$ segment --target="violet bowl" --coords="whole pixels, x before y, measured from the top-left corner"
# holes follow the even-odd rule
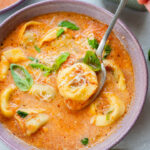
[[[114,28],[114,31],[116,35],[120,40],[125,47],[129,54],[132,60],[134,70],[135,82],[135,92],[134,97],[131,104],[128,112],[120,123],[116,131],[109,136],[106,140],[89,149],[91,150],[108,150],[116,144],[125,137],[125,136],[133,126],[137,119],[142,109],[145,100],[148,87],[148,75],[147,68],[144,56],[141,48],[138,42],[134,36],[129,30],[127,26],[119,20],[118,20]],[[5,20],[0,26],[0,43],[5,39],[10,32],[18,26],[21,22],[26,21],[36,16],[53,12],[60,12],[64,11],[69,12],[74,12],[87,15],[92,17],[106,24],[109,24],[113,16],[113,14],[102,8],[100,8],[84,2],[73,0],[48,0],[50,1],[45,1],[33,4],[20,10]],[[0,139],[6,143],[12,150],[29,150],[36,149],[17,138],[13,135],[0,123]],[[124,38],[120,37],[124,36]]]
[[[0,10],[0,14],[4,13],[11,9],[12,9],[22,3],[24,0],[18,0],[18,1]]]

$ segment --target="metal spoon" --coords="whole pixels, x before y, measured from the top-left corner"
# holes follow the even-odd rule
[[[66,106],[71,110],[80,110],[84,108],[90,104],[96,99],[99,94],[101,90],[104,85],[106,78],[106,71],[105,67],[103,63],[102,56],[104,49],[104,47],[109,36],[119,16],[119,15],[125,6],[128,0],[121,0],[119,5],[113,18],[109,26],[102,39],[96,52],[96,54],[98,57],[101,63],[101,71],[99,71],[97,75],[99,83],[97,84],[99,84],[98,88],[96,92],[87,102],[82,105],[79,105],[81,106],[75,108],[75,107],[73,108],[68,105]],[[82,58],[77,62],[80,62],[84,59]]]

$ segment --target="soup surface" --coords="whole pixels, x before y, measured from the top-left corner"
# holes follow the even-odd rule
[[[19,0],[0,0],[0,10],[5,8],[13,4]]]
[[[100,64],[95,54],[96,49],[108,26],[90,17],[74,13],[59,12],[40,16],[21,24],[4,40],[0,47],[1,65],[0,74],[0,102],[1,107],[0,121],[16,136],[28,143],[41,149],[50,150],[71,150],[86,149],[106,139],[116,128],[123,116],[127,113],[129,105],[134,94],[134,76],[131,59],[124,47],[114,33],[111,33],[107,42],[103,56],[104,64],[107,70],[107,79],[101,92],[94,103],[79,111],[71,111],[68,106],[76,108],[79,105],[83,105],[95,92],[98,85],[96,75],[100,68]],[[76,63],[79,58],[84,58],[84,62]]]

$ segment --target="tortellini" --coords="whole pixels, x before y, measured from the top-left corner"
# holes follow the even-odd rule
[[[49,102],[55,97],[56,93],[55,89],[51,86],[47,85],[39,84],[34,84],[31,88],[29,92],[31,94],[37,97],[38,99]]]
[[[96,112],[96,108],[97,109],[95,104],[91,104],[90,109],[91,109],[90,112],[93,112],[91,113],[95,115],[91,118],[91,123],[95,124],[97,126],[106,126],[111,124],[122,116],[125,112],[125,106],[124,102],[120,100],[117,96],[113,94],[108,93],[106,94],[105,95],[108,100],[110,106],[107,112],[104,112],[104,114],[100,114]]]
[[[18,121],[20,126],[25,133],[25,134],[29,136],[37,131],[48,122],[49,119],[49,115],[43,112],[46,110],[42,109],[38,109],[34,108],[35,109],[29,108],[23,108],[25,109],[21,108],[23,109],[18,109],[22,112],[25,112],[29,114],[24,118],[22,118],[18,115],[15,116],[16,120]]]
[[[24,54],[21,48],[14,48],[7,50],[2,53],[2,57],[3,56],[7,59],[9,63],[15,63],[26,60],[27,59]]]
[[[17,87],[16,86],[12,84],[13,85],[10,85],[2,91],[1,95],[0,96],[0,106],[2,115],[8,118],[12,117],[14,113],[13,112],[9,107],[9,101],[8,103],[11,94],[15,91]]]
[[[77,109],[78,105],[86,103],[89,98],[94,94],[98,86],[98,83],[96,73],[89,68],[86,64],[82,63],[77,63],[75,64],[60,71],[59,71],[57,79],[57,83],[60,94],[65,98],[65,101],[67,105],[70,109]]]
[[[8,50],[7,50],[3,52],[2,52],[0,64],[1,68],[0,66],[0,81],[3,81],[6,77],[8,73],[10,63],[16,63],[21,61],[25,61],[27,59],[24,54],[22,50],[19,48],[13,48]]]
[[[3,56],[1,56],[0,67],[0,81],[2,81],[6,78],[8,71],[9,67],[9,63],[7,59]]]
[[[26,23],[22,26],[22,27],[19,33],[19,35],[20,39],[21,39],[25,32],[28,27],[31,26],[40,25],[42,23],[35,21],[30,21]]]
[[[117,81],[118,88],[121,90],[125,90],[126,88],[126,84],[124,75],[120,68],[112,61],[110,60],[104,60],[104,64],[107,69],[107,67],[113,70],[115,78]]]
[[[68,31],[67,30],[67,28],[63,27],[56,27],[52,29],[47,32],[41,40],[40,43],[40,48],[44,43],[45,42],[50,42],[55,39],[57,38],[57,33],[60,29],[64,29],[64,32]]]
[[[36,117],[26,121],[25,125],[27,130],[26,132],[28,136],[29,135],[30,135],[34,133],[41,127],[47,123],[49,119],[49,116],[47,114],[41,113],[36,116]]]

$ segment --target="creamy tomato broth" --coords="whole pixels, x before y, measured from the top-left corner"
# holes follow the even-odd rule
[[[0,0],[0,10],[5,8],[17,2],[19,0]]]
[[[100,64],[95,54],[96,49],[108,26],[92,18],[80,14],[60,12],[61,13],[53,13],[37,17],[18,26],[3,42],[0,47],[1,63],[0,74],[0,93],[1,107],[0,121],[16,136],[28,143],[41,149],[50,150],[76,150],[81,148],[85,149],[103,141],[116,129],[119,122],[127,112],[130,103],[134,94],[134,74],[131,60],[126,50],[114,33],[111,33],[107,42],[103,56],[104,63],[107,70],[107,77],[106,82],[100,94],[94,103],[84,109],[77,111],[73,111],[68,108],[75,108],[86,103],[91,96],[95,93],[98,86],[97,76],[96,78],[97,71],[100,71]],[[83,62],[79,63],[74,63],[80,58],[84,58]]]

